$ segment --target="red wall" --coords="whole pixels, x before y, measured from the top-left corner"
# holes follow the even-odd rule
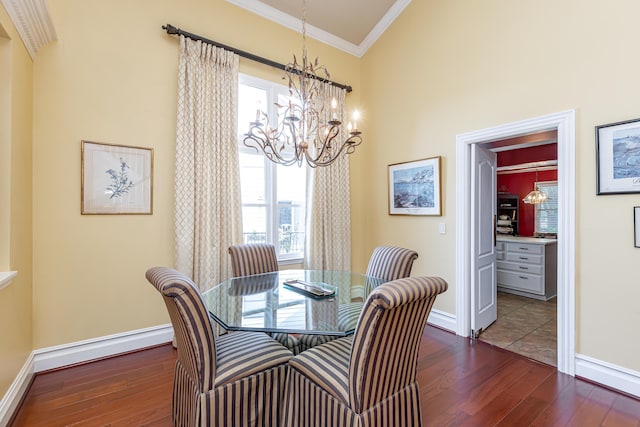
[[[557,143],[538,146],[499,152],[497,156],[497,163],[498,167],[548,160],[557,160]]]
[[[518,195],[519,203],[518,235],[525,236],[533,236],[534,230],[534,206],[532,205],[523,203],[522,200],[528,193],[534,189],[534,183],[536,180],[536,172],[523,172],[521,173],[498,174],[497,179],[498,191]],[[547,145],[506,151],[498,153],[497,160],[498,166],[505,166],[540,161],[557,159],[557,144],[549,144]],[[549,170],[547,171],[539,171],[537,181],[557,181],[557,170]]]

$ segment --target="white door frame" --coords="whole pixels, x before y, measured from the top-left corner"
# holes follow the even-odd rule
[[[528,134],[557,129],[558,165],[558,289],[557,337],[558,341],[558,371],[575,376],[575,194],[576,190],[575,171],[575,110],[565,111],[457,135],[456,140],[456,174],[458,178],[456,184],[456,322],[457,334],[466,337],[470,335],[471,323],[471,249],[471,177],[472,169],[470,148],[472,144],[483,143]]]

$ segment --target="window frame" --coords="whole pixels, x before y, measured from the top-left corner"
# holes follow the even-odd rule
[[[278,165],[268,160],[261,151],[256,155],[262,155],[265,173],[264,203],[242,203],[242,207],[266,207],[266,238],[267,242],[275,245],[279,265],[294,264],[301,264],[304,259],[304,243],[302,251],[292,254],[281,254],[279,242],[279,211],[281,204],[277,198],[278,178],[277,169]],[[239,72],[238,83],[238,89],[242,85],[250,86],[265,91],[267,95],[267,105],[260,108],[267,114],[270,121],[269,126],[277,127],[278,113],[275,103],[279,96],[290,97],[289,90],[287,86],[245,74]],[[243,141],[245,133],[248,129],[248,124],[238,123],[237,140],[239,153],[250,154],[257,154],[255,149],[244,145]],[[296,204],[291,207],[303,206],[306,218],[306,204],[307,190],[305,185],[305,201],[300,205]],[[238,101],[238,121],[240,116],[239,111],[240,106]],[[301,166],[306,169],[306,165]]]
[[[558,222],[558,206],[557,199],[558,183],[557,179],[552,181],[536,181],[533,186],[539,188],[542,193],[545,187],[550,187],[555,186],[556,190],[556,204],[554,209],[543,209],[546,211],[555,211],[555,217],[556,231],[540,231],[538,228],[538,218],[542,209],[542,207],[546,203],[535,205],[534,212],[534,235],[538,235],[557,234]]]

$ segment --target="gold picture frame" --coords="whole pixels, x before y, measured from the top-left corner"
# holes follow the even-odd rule
[[[93,142],[83,140],[81,144],[81,215],[122,215],[126,214],[141,215],[149,215],[153,213],[153,149],[149,148]]]

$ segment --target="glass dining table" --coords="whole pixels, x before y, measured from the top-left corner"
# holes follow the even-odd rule
[[[203,297],[212,318],[223,328],[229,331],[254,331],[345,336],[354,332],[361,307],[371,291],[386,280],[346,271],[306,270],[282,270],[276,272],[228,279],[203,293]]]

